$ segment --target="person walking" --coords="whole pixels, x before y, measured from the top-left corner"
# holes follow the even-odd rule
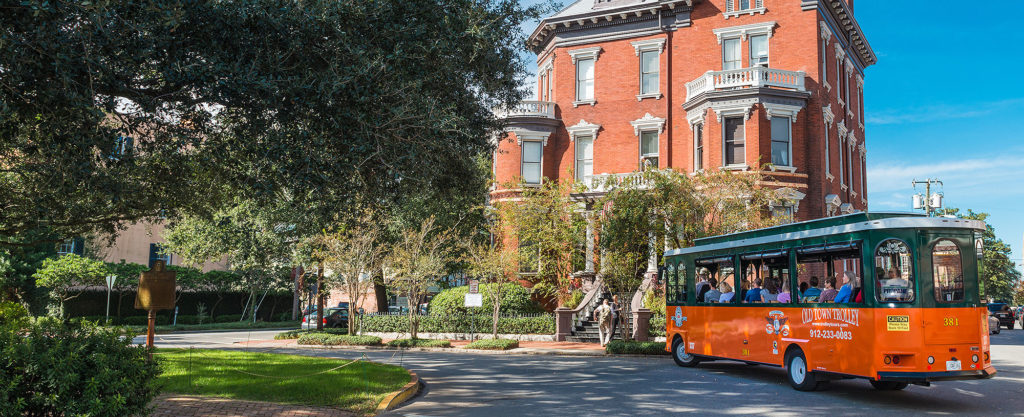
[[[596,321],[597,321],[599,334],[599,343],[603,348],[611,338],[611,310],[608,299],[604,298],[601,305],[596,308],[593,314]]]
[[[612,300],[609,306],[611,310],[611,329],[609,339],[609,341],[614,338],[615,332],[619,323],[620,319],[620,315],[621,307],[619,303],[619,298],[617,294],[612,296]]]

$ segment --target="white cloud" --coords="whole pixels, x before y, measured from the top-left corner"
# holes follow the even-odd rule
[[[972,118],[986,115],[995,112],[1024,104],[1024,97],[1004,100],[978,103],[960,103],[956,105],[941,104],[916,107],[910,107],[903,109],[889,109],[870,112],[867,116],[867,123],[872,124],[891,124],[918,123],[942,120]]]
[[[1003,200],[1007,198],[1024,197],[1024,188],[1020,185],[1024,177],[1024,154],[1018,151],[1000,157],[968,159],[957,161],[939,161],[929,164],[902,165],[897,161],[886,161],[869,165],[868,174],[868,184],[873,208],[890,208],[909,209],[912,195],[918,192],[924,192],[923,186],[918,186],[916,192],[911,181],[929,178],[943,180],[943,185],[940,189],[946,196],[949,205],[965,206],[973,201],[986,201]]]

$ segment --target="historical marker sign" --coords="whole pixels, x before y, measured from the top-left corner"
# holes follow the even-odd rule
[[[470,280],[469,283],[469,294],[478,294],[479,292],[479,281],[477,280]]]
[[[465,307],[482,307],[482,294],[465,294]]]

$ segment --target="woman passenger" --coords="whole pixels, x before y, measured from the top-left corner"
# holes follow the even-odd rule
[[[779,303],[787,303],[792,302],[792,298],[790,288],[790,284],[787,279],[782,285],[782,290],[778,296],[777,299]]]
[[[847,303],[852,302],[853,290],[853,283],[856,279],[856,275],[851,271],[844,271],[843,276],[843,284],[835,297],[834,303]]]
[[[721,294],[719,301],[721,303],[727,303],[731,302],[735,295],[735,293],[732,288],[727,281],[730,280],[728,276],[726,280],[722,282],[719,287]]]
[[[818,300],[820,302],[833,302],[836,296],[837,292],[835,288],[836,282],[836,277],[829,277],[825,279],[825,290],[821,292],[821,294]]]
[[[768,278],[765,282],[765,286],[760,293],[761,297],[761,301],[767,303],[778,302],[777,298],[778,296],[778,290],[776,284],[776,280],[772,278]]]

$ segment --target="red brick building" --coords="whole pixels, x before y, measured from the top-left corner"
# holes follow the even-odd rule
[[[573,178],[593,184],[603,176],[629,174],[645,164],[687,172],[719,169],[745,171],[767,167],[769,183],[790,201],[786,207],[777,207],[799,221],[867,209],[865,170],[863,73],[877,59],[854,17],[853,0],[580,0],[542,21],[529,38],[538,62],[537,98],[507,112],[509,139],[501,142],[494,161],[496,179],[503,184],[520,177],[528,183]],[[516,191],[498,188],[491,195],[498,200]]]

